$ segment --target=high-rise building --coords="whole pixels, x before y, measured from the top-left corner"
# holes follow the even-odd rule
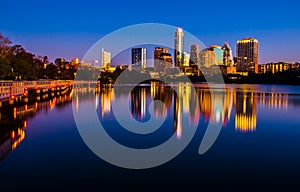
[[[185,52],[184,53],[184,60],[182,66],[188,67],[189,66],[190,58],[190,54],[189,54]]]
[[[232,54],[232,50],[228,43],[226,42],[225,42],[222,48],[223,52],[223,65],[228,66],[233,66],[234,64],[233,56]]]
[[[200,67],[207,67],[207,68],[212,66],[212,65],[216,64],[216,55],[213,49],[211,48],[207,48],[203,50],[201,50],[200,55]]]
[[[215,59],[216,59],[214,64],[219,65],[223,65],[223,52],[224,52],[221,46],[216,45],[212,45],[211,44],[210,49],[214,51],[215,55]]]
[[[168,53],[168,49],[167,48],[157,47],[154,50],[154,71],[159,72],[163,72],[165,67],[165,66],[160,65],[163,63],[160,60],[162,59],[160,58],[162,53]]]
[[[258,73],[258,47],[259,43],[257,39],[251,38],[244,38],[242,39],[237,41],[237,46],[236,50],[238,62],[237,60],[237,71],[242,72],[251,72]]]
[[[159,59],[159,63],[160,69],[159,67],[160,71],[158,72],[165,72],[166,69],[171,68],[172,64],[172,55],[169,53],[161,53]]]
[[[181,67],[183,65],[184,61],[184,33],[182,29],[178,27],[177,26],[174,39],[175,41],[174,53],[174,57],[175,67]]]
[[[196,65],[194,66],[199,66],[200,64],[200,49],[198,44],[194,44],[196,45],[191,45],[190,52],[190,58],[189,65],[191,66]]]
[[[108,69],[109,67],[110,69],[111,61],[111,53],[107,51],[105,51],[102,47],[102,68]]]
[[[135,69],[145,69],[146,67],[146,48],[132,48],[132,68]]]

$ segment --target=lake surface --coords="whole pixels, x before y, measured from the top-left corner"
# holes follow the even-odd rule
[[[193,189],[209,191],[216,189],[220,191],[248,191],[259,190],[272,191],[276,190],[287,191],[299,191],[300,165],[300,87],[294,86],[270,85],[228,85],[224,87],[217,85],[210,88],[202,83],[193,87],[187,84],[163,85],[154,83],[150,85],[141,85],[137,87],[125,86],[96,90],[93,84],[77,86],[65,95],[41,98],[37,101],[19,102],[13,104],[1,103],[0,159],[0,189],[4,191],[24,190],[39,191],[51,190],[62,191],[67,189],[77,191],[100,191],[133,189],[138,190],[188,190]],[[143,149],[154,148],[165,143],[170,137],[175,138],[175,143],[180,143],[186,139],[191,130],[194,134],[187,146],[174,158],[161,165],[147,169],[126,169],[111,164],[101,159],[91,151],[82,138],[82,130],[78,129],[74,117],[80,114],[81,109],[87,109],[96,114],[108,135],[116,142],[128,148]],[[149,134],[133,133],[121,126],[119,120],[129,121],[130,116],[132,123],[146,123],[151,120],[163,122],[161,127]],[[215,141],[204,154],[199,154],[199,148],[210,123],[221,126],[219,130],[213,131],[217,136]],[[154,162],[157,156],[149,156],[149,162]],[[114,115],[114,105],[121,116]],[[107,148],[108,153],[115,153],[113,149]],[[144,126],[134,127],[143,131]],[[104,140],[99,136],[99,143]],[[89,118],[89,112],[85,117]],[[102,143],[104,147],[108,143]],[[158,100],[162,102],[153,102]]]

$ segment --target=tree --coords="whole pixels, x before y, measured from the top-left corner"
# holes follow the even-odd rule
[[[8,54],[10,50],[10,46],[8,46],[12,43],[9,39],[9,38],[4,37],[0,32],[0,58],[6,58],[6,57]]]
[[[26,51],[21,45],[14,45],[12,48],[12,55],[11,66],[14,72],[15,77],[18,79],[31,80],[36,80],[40,78],[41,78],[41,66],[43,66],[42,59],[42,57],[35,57],[35,55]]]
[[[55,64],[51,63],[47,65],[45,75],[46,73],[46,78],[51,79],[58,79],[58,68]]]
[[[0,79],[7,79],[7,77],[10,73],[11,75],[11,69],[9,64],[8,61],[0,57]]]
[[[0,32],[0,79],[6,79],[11,73],[11,69],[9,59],[10,47],[11,41],[7,38],[5,38]]]

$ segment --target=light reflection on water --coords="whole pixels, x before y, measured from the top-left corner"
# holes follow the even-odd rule
[[[226,85],[224,91],[217,86],[210,91],[207,85],[195,85],[197,97],[191,94],[191,88],[185,84],[179,84],[167,86],[154,83],[150,85],[139,86],[132,90],[125,86],[117,88],[125,91],[116,93],[115,88],[103,89],[97,93],[94,85],[75,87],[72,93],[44,100],[41,96],[40,101],[8,106],[1,104],[0,111],[1,122],[8,120],[17,123],[5,131],[1,124],[0,141],[1,153],[0,176],[2,186],[16,186],[10,178],[14,176],[17,182],[29,185],[44,185],[57,182],[61,185],[72,188],[89,186],[94,187],[100,185],[108,187],[115,186],[116,180],[122,184],[118,186],[134,186],[138,183],[147,184],[150,180],[163,185],[171,186],[175,180],[186,186],[197,187],[206,185],[207,190],[217,182],[229,189],[236,186],[243,191],[245,184],[244,180],[251,181],[251,185],[247,183],[248,188],[260,189],[260,185],[265,185],[264,189],[291,186],[296,186],[292,181],[300,172],[299,136],[300,88],[293,86],[255,85]],[[187,116],[190,124],[199,124],[195,137],[181,156],[160,167],[144,171],[136,172],[121,169],[110,165],[101,160],[90,152],[80,137],[75,125],[71,108],[75,109],[85,104],[91,103],[99,118],[107,126],[107,130],[116,140],[131,146],[153,146],[166,140],[170,135],[175,133],[178,139],[184,137],[185,126],[181,118]],[[153,136],[162,138],[156,142],[152,143],[146,139],[139,139],[134,136],[123,134],[114,118],[112,107],[113,102],[128,102],[129,111],[135,120],[144,122],[150,119],[149,104],[155,100],[160,100],[164,105],[153,103],[154,110],[153,119],[166,119],[166,123],[162,127],[163,131]],[[215,144],[208,152],[201,156],[197,152],[203,133],[209,121],[221,123],[223,127]],[[39,131],[45,133],[45,137],[32,134]],[[177,90],[177,95],[173,89]]]
[[[10,128],[2,133],[2,145],[3,151],[7,151],[4,147],[7,147],[7,138],[19,138],[11,144],[13,151],[25,137],[25,131],[23,130],[27,125],[27,120],[34,117],[38,112],[52,110],[56,107],[59,108],[70,102],[74,96],[75,98],[73,102],[77,110],[79,102],[91,102],[93,99],[95,103],[95,109],[99,110],[101,115],[101,120],[111,119],[113,113],[111,105],[117,100],[120,102],[128,102],[132,118],[142,122],[148,121],[150,117],[149,110],[150,103],[156,100],[161,101],[164,105],[154,103],[154,119],[166,119],[169,112],[174,114],[168,117],[172,117],[174,129],[178,138],[182,138],[182,129],[184,129],[184,125],[182,125],[182,119],[184,115],[188,115],[190,124],[197,125],[202,117],[204,122],[214,122],[221,123],[224,129],[228,126],[229,122],[233,121],[235,131],[245,133],[256,131],[258,122],[257,113],[259,109],[264,109],[282,111],[288,112],[291,101],[293,106],[300,106],[299,96],[300,92],[298,87],[288,86],[239,85],[226,85],[225,89],[219,89],[217,85],[210,88],[204,84],[195,85],[197,96],[191,94],[191,85],[182,83],[171,85],[165,85],[157,83],[152,83],[149,85],[142,85],[130,90],[130,86],[122,86],[117,88],[125,91],[116,94],[114,88],[97,89],[95,84],[91,84],[79,86],[65,95],[56,96],[51,99],[37,98],[35,102],[22,102],[17,105],[1,103],[0,120],[2,127],[4,127],[11,122]],[[6,137],[3,135],[13,135],[14,137]],[[225,94],[210,94],[221,92]],[[173,90],[177,90],[178,96]],[[2,159],[6,155],[1,155]]]
[[[73,89],[63,95],[55,96],[51,93],[38,96],[29,99],[28,97],[20,98],[13,100],[5,101],[1,102],[0,109],[0,160],[3,160],[7,155],[18,147],[25,138],[26,134],[27,122],[35,117],[38,113],[43,112],[52,111],[55,107],[59,109],[64,109],[65,105],[66,105],[72,101]]]
[[[168,86],[155,83],[149,85],[136,87],[128,94],[130,87],[118,87],[118,89],[124,89],[124,92],[118,95],[115,94],[114,88],[101,89],[97,95],[96,105],[100,107],[101,115],[105,122],[105,117],[113,116],[111,105],[116,100],[123,102],[129,102],[132,117],[139,121],[143,122],[149,120],[149,104],[155,100],[160,100],[164,105],[154,105],[155,114],[154,118],[165,118],[171,109],[174,114],[174,130],[182,130],[182,114],[189,114],[190,121],[197,125],[201,115],[206,122],[212,121],[213,122],[222,123],[223,127],[226,127],[229,121],[234,121],[236,131],[241,132],[252,132],[256,130],[257,124],[257,112],[258,108],[266,108],[272,110],[288,110],[289,102],[289,96],[292,92],[286,88],[282,90],[278,88],[267,88],[248,85],[248,86],[229,85],[223,90],[216,88],[209,89],[206,85],[196,85],[197,98],[191,94],[191,88],[189,84],[181,84]],[[76,107],[78,107],[78,95],[76,95]],[[173,88],[179,92],[177,96]],[[221,92],[225,94],[210,94]],[[194,106],[195,103],[199,103],[199,106]],[[178,132],[178,137],[182,134]],[[198,99],[198,102],[193,101]],[[275,90],[280,92],[274,92]]]

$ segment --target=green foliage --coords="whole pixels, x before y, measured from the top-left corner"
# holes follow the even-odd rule
[[[11,46],[11,41],[0,33],[0,79],[7,80],[25,80],[50,79],[74,79],[77,68],[73,65],[61,58],[55,60],[56,65],[50,64],[47,56],[36,56],[33,54],[28,52],[20,45],[15,45]]]
[[[11,69],[10,69],[8,61],[0,57],[0,79],[7,79],[7,76],[11,73]]]

